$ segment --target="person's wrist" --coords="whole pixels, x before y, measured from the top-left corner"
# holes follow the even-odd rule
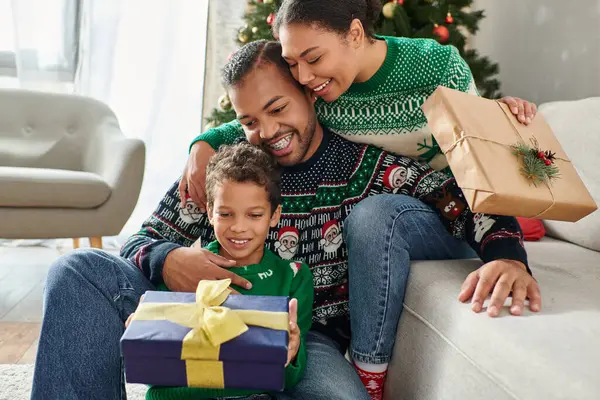
[[[177,264],[177,261],[185,251],[186,247],[180,247],[170,251],[165,258],[162,271],[163,280],[165,280],[165,277],[168,277],[172,271],[174,266]]]
[[[502,260],[504,261],[527,272],[528,272],[527,267],[523,262],[516,260],[506,259]]]

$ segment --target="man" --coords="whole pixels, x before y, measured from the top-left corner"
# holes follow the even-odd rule
[[[233,56],[224,69],[224,82],[249,141],[268,150],[284,168],[282,179],[283,209],[281,221],[269,234],[266,245],[274,252],[279,250],[294,253],[290,258],[309,263],[314,279],[313,330],[306,336],[307,368],[305,378],[291,391],[273,395],[278,399],[369,399],[369,394],[350,363],[343,356],[348,337],[348,297],[355,299],[350,308],[353,331],[351,353],[353,359],[375,360],[375,364],[387,363],[393,344],[393,337],[401,310],[410,259],[433,257],[452,258],[454,249],[461,244],[446,231],[468,242],[486,263],[468,278],[460,296],[465,300],[473,296],[475,312],[479,310],[496,281],[502,282],[493,291],[491,307],[501,308],[511,288],[514,292],[513,307],[522,307],[526,296],[530,297],[532,309],[540,309],[539,291],[527,268],[521,233],[514,218],[485,216],[494,222],[480,237],[476,224],[483,216],[471,213],[468,207],[455,207],[457,212],[446,212],[449,197],[456,205],[465,199],[453,180],[410,159],[392,156],[373,147],[351,143],[324,130],[316,120],[311,97],[293,78],[281,57],[281,49],[277,43],[260,41],[247,44]],[[247,282],[226,270],[234,264],[221,257],[191,246],[199,237],[205,243],[215,238],[206,214],[198,214],[193,204],[182,209],[176,181],[138,234],[130,237],[118,258],[98,251],[77,251],[58,260],[50,270],[45,295],[44,319],[40,338],[32,399],[93,399],[119,398],[123,380],[118,342],[128,315],[134,311],[142,293],[163,282],[173,291],[194,291],[199,280],[229,278],[238,286],[247,286]],[[425,217],[415,222],[428,228],[427,234],[440,238],[436,248],[426,249],[413,245],[414,235],[405,235],[415,224],[401,222],[399,215],[414,218],[413,210],[424,210]],[[386,170],[397,166],[408,171],[395,196],[384,182]],[[388,297],[381,299],[380,285],[387,287]],[[398,198],[406,198],[406,205],[396,210]],[[363,349],[375,345],[381,353]],[[348,267],[353,281],[348,282]],[[376,322],[381,327],[373,334]]]

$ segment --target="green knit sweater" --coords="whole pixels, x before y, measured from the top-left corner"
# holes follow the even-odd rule
[[[292,298],[296,298],[298,302],[297,317],[298,326],[301,333],[301,342],[296,358],[286,368],[285,388],[288,389],[295,386],[303,376],[306,368],[306,351],[304,341],[304,337],[311,327],[313,298],[314,294],[312,273],[306,264],[287,260],[283,260],[266,248],[260,264],[249,265],[242,267],[229,268],[229,270],[251,282],[253,286],[250,291],[232,284],[232,288],[243,294],[258,295],[288,296]],[[146,400],[176,400],[209,399],[217,397],[249,396],[251,394],[265,392],[236,389],[214,389],[179,387],[165,387],[153,386],[147,391]],[[218,242],[214,241],[207,245],[206,249],[218,254],[220,246]],[[156,290],[170,290],[162,283]]]
[[[470,69],[466,63],[460,56],[456,48],[450,45],[441,45],[433,39],[415,39],[379,36],[376,38],[386,41],[388,50],[384,63],[376,73],[366,82],[352,84],[347,92],[331,103],[319,99],[315,104],[317,117],[323,126],[353,142],[370,144],[392,153],[428,162],[434,169],[439,170],[446,168],[448,164],[427,126],[427,120],[420,107],[439,85],[478,95]],[[200,140],[208,142],[215,149],[224,144],[232,144],[236,138],[244,135],[243,126],[235,120],[208,130],[194,139],[193,143]]]

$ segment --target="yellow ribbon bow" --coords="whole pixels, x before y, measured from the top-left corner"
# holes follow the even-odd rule
[[[181,359],[192,359],[218,360],[220,345],[242,334],[248,330],[248,325],[259,326],[277,330],[289,330],[288,313],[284,312],[270,312],[255,310],[235,310],[221,306],[231,292],[230,287],[231,279],[213,281],[207,280],[200,281],[197,287],[195,303],[141,303],[134,315],[133,320],[167,320],[193,329],[183,339]]]

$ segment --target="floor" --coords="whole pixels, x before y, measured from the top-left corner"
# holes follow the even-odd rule
[[[51,245],[43,246],[20,247],[0,246],[0,364],[27,364],[34,363],[37,347],[37,342],[41,325],[43,288],[50,264],[62,254],[72,251],[71,241],[62,241]],[[81,246],[86,248],[89,244],[82,239]]]

